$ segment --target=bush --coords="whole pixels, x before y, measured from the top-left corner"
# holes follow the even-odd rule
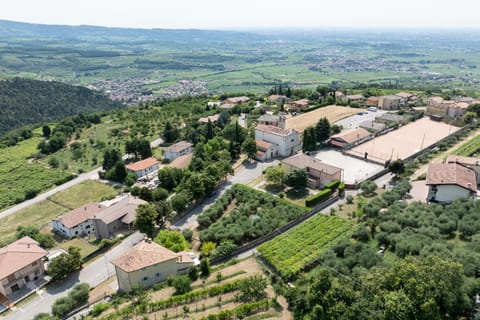
[[[347,205],[348,204],[352,204],[354,199],[355,198],[351,195],[347,195],[346,198]]]
[[[102,312],[109,308],[109,304],[107,303],[103,303],[101,302],[94,305],[92,311],[91,310],[91,315],[94,317],[98,317]]]
[[[175,290],[175,295],[181,295],[191,291],[191,279],[187,276],[170,276],[168,279],[168,284],[174,287],[176,291]]]
[[[187,228],[183,230],[182,233],[186,240],[190,242],[192,240],[193,232],[191,229]]]
[[[330,182],[325,185],[325,188],[332,189],[330,190],[334,191],[338,188],[341,183],[341,181],[339,180],[334,180]]]
[[[64,316],[70,312],[73,308],[74,303],[71,298],[67,297],[64,297],[57,299],[52,306],[52,314],[60,318],[64,317]]]
[[[308,207],[312,207],[326,200],[330,197],[333,192],[331,189],[327,188],[322,190],[316,194],[309,197],[305,200],[305,205]]]

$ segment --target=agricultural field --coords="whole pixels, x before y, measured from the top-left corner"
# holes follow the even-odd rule
[[[283,277],[288,278],[298,273],[306,266],[314,263],[322,252],[340,238],[345,238],[351,233],[352,223],[337,217],[318,214],[297,226],[258,247],[258,250],[262,255]]]
[[[467,142],[452,152],[452,154],[464,156],[477,156],[477,155],[480,150],[480,135],[477,135],[477,136]]]
[[[55,200],[48,199],[28,207],[0,220],[0,233],[2,237],[0,244],[2,246],[14,240],[16,231],[19,226],[36,226],[41,229],[49,226],[52,219],[56,218],[66,212],[71,208],[75,208],[85,203],[99,201],[103,198],[108,198],[113,196],[119,192],[116,189],[110,186],[94,181],[86,181],[64,191],[58,193],[53,196]]]
[[[251,258],[230,265],[222,266],[213,270],[208,278],[202,278],[191,283],[192,291],[182,294],[175,295],[175,289],[169,287],[151,288],[148,292],[148,296],[144,301],[134,304],[135,298],[127,299],[123,297],[114,297],[112,302],[104,303],[100,306],[92,309],[104,309],[100,312],[89,315],[86,319],[103,319],[110,320],[127,318],[131,319],[175,319],[179,318],[200,319],[204,317],[211,319],[228,319],[233,316],[240,318],[248,316],[253,316],[259,319],[287,319],[292,318],[284,298],[276,295],[270,287],[264,289],[258,295],[256,300],[242,300],[242,285],[252,279],[265,278],[262,268],[255,259]],[[272,305],[272,299],[277,301],[278,305]]]
[[[354,108],[332,105],[313,110],[309,112],[303,113],[297,116],[287,119],[286,124],[287,128],[295,129],[301,132],[303,132],[305,128],[316,125],[319,119],[326,117],[332,124],[342,119],[350,116],[357,113],[359,110]]]
[[[200,227],[200,239],[202,242],[211,241],[219,244],[225,240],[229,240],[237,245],[241,245],[274,231],[282,226],[306,213],[308,209],[304,207],[298,206],[288,201],[248,187],[240,184],[236,184],[199,216],[198,220]]]
[[[55,185],[57,181],[62,181],[71,174],[69,172],[51,168],[47,165],[38,162],[31,159],[32,155],[38,152],[37,145],[42,139],[38,137],[34,137],[21,142],[12,147],[3,148],[0,153],[0,209],[5,208],[19,202],[22,202],[25,198],[27,191],[31,191],[38,192],[49,188]]]

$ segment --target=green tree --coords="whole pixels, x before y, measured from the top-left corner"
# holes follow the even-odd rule
[[[263,276],[259,275],[255,275],[245,279],[241,284],[239,288],[240,292],[240,300],[244,302],[261,301],[265,296],[265,290],[267,286],[267,281]]]
[[[190,199],[188,195],[184,192],[179,192],[174,195],[171,199],[171,206],[176,212],[180,213],[185,212],[186,208],[190,201]]]
[[[168,284],[175,288],[175,295],[180,295],[185,294],[191,291],[191,281],[192,281],[187,275],[181,276],[176,275],[178,276],[170,276],[168,280]]]
[[[323,143],[327,140],[329,139],[331,130],[330,125],[330,124],[327,118],[321,118],[317,123],[315,128],[316,134],[316,138],[317,142]]]
[[[167,121],[163,130],[162,135],[163,140],[167,143],[171,143],[178,139],[179,133],[177,129],[173,127],[171,123],[168,121]]]
[[[285,176],[285,169],[280,165],[276,165],[274,166],[268,167],[265,172],[265,177],[266,181],[275,185],[280,186],[282,185],[284,176]]]
[[[254,138],[250,137],[249,136],[244,142],[242,146],[245,153],[247,154],[247,158],[250,160],[255,158],[257,151],[257,146]]]
[[[478,116],[476,112],[466,112],[463,117],[463,121],[467,124],[469,124],[473,122],[477,117]]]
[[[206,241],[204,242],[202,242],[201,249],[202,256],[207,257],[213,255],[215,251],[216,246],[216,242]]]
[[[204,133],[205,138],[207,141],[211,139],[215,136],[215,129],[213,123],[209,120],[207,124],[206,123],[205,131],[205,135]]]
[[[51,129],[49,125],[46,125],[42,126],[42,131],[43,137],[47,138],[48,139],[50,137],[51,133]]]
[[[103,170],[107,171],[108,170],[114,167],[117,162],[122,161],[122,157],[120,151],[117,149],[106,149],[104,153],[102,165]]]
[[[133,154],[135,159],[145,159],[151,157],[153,153],[152,152],[151,146],[149,141],[145,139],[141,139],[135,138],[135,139],[127,141],[126,141],[125,145],[125,149],[128,155],[129,154]]]
[[[137,181],[137,177],[135,173],[131,172],[128,172],[125,179],[125,184],[130,187],[134,185]]]
[[[58,318],[62,318],[70,312],[73,308],[74,303],[71,298],[67,297],[60,297],[62,298],[57,299],[52,306],[52,314]]]
[[[308,178],[307,173],[305,169],[295,169],[285,174],[284,181],[286,185],[295,189],[302,189],[306,187],[307,185]]]
[[[317,141],[315,129],[314,127],[307,127],[304,131],[302,137],[302,151],[305,152],[312,151],[316,150],[317,146]]]
[[[367,181],[363,181],[360,185],[360,189],[362,190],[363,195],[368,196],[372,196],[377,188],[377,184],[376,186],[375,182],[369,180],[365,180]]]
[[[177,231],[161,230],[153,241],[175,252],[185,251],[189,249],[188,243],[182,233]]]
[[[210,274],[211,271],[210,266],[209,260],[206,258],[202,258],[200,262],[200,271],[201,275],[203,278],[207,278]]]
[[[59,318],[55,316],[53,316],[47,313],[40,313],[34,316],[33,320],[59,320]]]
[[[220,114],[216,123],[217,126],[222,129],[228,124],[230,117],[230,112],[227,110],[223,110]]]
[[[154,207],[152,205],[145,204],[138,206],[136,218],[134,224],[137,229],[141,232],[144,233],[150,237],[152,237],[155,230],[155,224],[158,214]]]
[[[74,307],[78,307],[84,305],[88,303],[89,293],[90,288],[88,284],[86,283],[82,283],[74,286],[72,290],[70,291],[68,295],[70,299],[74,302]]]
[[[48,266],[48,273],[52,278],[54,280],[60,280],[65,278],[72,272],[78,270],[81,266],[81,261],[80,248],[74,246],[70,246],[67,253],[62,254],[51,261]]]
[[[388,167],[389,171],[393,173],[397,176],[400,175],[405,172],[405,166],[403,160],[399,159],[390,163]]]
[[[159,182],[158,186],[167,190],[170,192],[181,182],[183,175],[183,170],[181,169],[168,167],[164,167],[158,171],[158,174]]]

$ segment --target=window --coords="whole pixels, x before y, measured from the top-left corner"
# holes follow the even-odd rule
[[[143,281],[147,281],[148,279],[148,277],[143,277]]]
[[[33,266],[33,267],[37,265],[37,261],[34,262],[30,265]]]
[[[86,229],[90,229],[90,227],[92,226],[88,225],[84,228]]]
[[[159,277],[162,275],[160,273],[156,273],[156,276]]]

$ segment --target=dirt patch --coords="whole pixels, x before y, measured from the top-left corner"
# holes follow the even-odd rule
[[[116,291],[115,287],[116,289],[117,284],[116,283],[117,281],[116,276],[112,276],[114,277],[109,278],[96,287],[90,291],[89,296],[89,303],[91,304],[99,301],[103,299],[109,294],[114,294]]]
[[[306,127],[316,125],[319,119],[323,118],[323,117],[327,118],[330,123],[333,123],[357,113],[360,110],[354,108],[332,105],[324,107],[305,113],[299,115],[286,120],[286,127],[298,130],[298,131],[303,132]]]

